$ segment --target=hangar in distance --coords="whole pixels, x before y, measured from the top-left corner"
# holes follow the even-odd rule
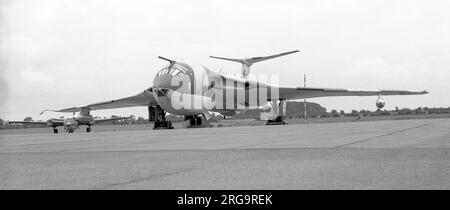
[[[427,91],[391,90],[358,90],[327,88],[299,87],[288,87],[277,84],[278,78],[277,74],[269,75],[255,76],[250,74],[250,67],[255,63],[299,52],[297,50],[268,56],[238,59],[210,56],[211,58],[240,63],[242,67],[240,76],[235,76],[214,72],[201,65],[193,65],[158,56],[169,63],[156,74],[150,87],[135,95],[114,100],[90,104],[82,106],[55,110],[61,112],[72,112],[130,107],[141,106],[148,106],[149,120],[155,122],[154,129],[173,128],[171,122],[165,118],[167,112],[172,114],[185,116],[185,120],[189,120],[189,126],[195,127],[203,125],[202,116],[208,120],[213,112],[217,112],[225,116],[231,116],[243,109],[256,109],[264,107],[270,107],[270,116],[266,119],[272,123],[282,123],[286,108],[285,101],[299,99],[323,97],[348,96],[378,96],[376,104],[378,108],[384,107],[383,95],[416,95],[427,94]]]

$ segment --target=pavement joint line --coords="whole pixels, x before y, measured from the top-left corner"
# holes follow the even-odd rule
[[[367,138],[352,142],[349,143],[336,146],[335,148],[341,148],[346,147],[351,145],[365,142],[376,139],[377,138],[388,136],[404,132],[418,128],[425,126],[430,124],[431,123],[427,123],[423,124],[416,126],[403,129],[394,131],[384,134],[371,137]]]
[[[159,178],[164,177],[176,175],[194,170],[198,168],[187,168],[189,169],[184,169],[171,172],[161,173],[157,174],[153,174],[149,176],[140,178],[135,178],[127,181],[115,183],[107,184],[100,187],[95,187],[91,189],[93,190],[102,190],[115,187],[117,186],[121,186],[135,183],[140,182],[144,182],[155,178]]]

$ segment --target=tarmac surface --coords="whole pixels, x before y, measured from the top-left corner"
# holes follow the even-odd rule
[[[90,133],[80,133],[10,134],[0,133],[0,189],[450,189],[450,118],[434,119],[375,121],[286,125],[282,126],[257,126],[206,128],[163,130],[130,130],[94,132]]]

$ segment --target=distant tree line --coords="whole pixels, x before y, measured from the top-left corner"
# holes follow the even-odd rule
[[[329,112],[323,107],[316,103],[307,102],[306,106],[307,112],[307,117],[314,118],[352,117],[382,116],[387,115],[403,115],[436,114],[450,114],[450,107],[444,108],[443,107],[437,108],[419,107],[414,109],[406,108],[399,109],[397,106],[394,110],[381,110],[379,109],[375,111],[365,110],[353,110],[349,113],[347,113],[343,110],[338,111],[333,109]],[[304,106],[303,102],[287,102],[286,116],[290,118],[304,118]],[[240,110],[236,115],[231,117],[233,119],[259,119],[263,110],[254,109]],[[119,124],[123,125],[132,124],[150,124],[154,122],[149,122],[148,118],[131,116],[131,118],[122,120],[112,121],[101,123],[104,124]],[[46,127],[42,125],[11,125],[6,121],[0,118],[0,129],[16,128]],[[184,121],[184,116],[168,114],[165,119],[176,122],[179,121]],[[214,114],[211,115],[213,122],[224,118],[222,115]],[[25,117],[23,121],[33,121],[32,117]],[[107,119],[106,117],[102,118],[96,116],[95,119]],[[111,118],[116,118],[120,116],[112,115]]]
[[[444,108],[437,108],[419,107],[415,109],[405,108],[400,109],[397,107],[393,110],[385,110],[377,109],[376,111],[364,110],[353,110],[349,113],[347,113],[343,110],[339,110],[333,109],[327,112],[326,108],[320,106],[319,104],[307,102],[306,106],[307,112],[307,117],[312,118],[325,118],[348,117],[361,117],[376,116],[399,115],[406,115],[429,114],[450,114],[450,107]],[[286,116],[289,118],[304,118],[304,106],[303,102],[287,102],[287,107]],[[240,113],[232,117],[238,119],[251,118],[258,119],[262,110],[245,110]]]

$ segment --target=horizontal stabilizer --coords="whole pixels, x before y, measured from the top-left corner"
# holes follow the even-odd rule
[[[212,58],[224,60],[241,63],[242,65],[242,76],[243,78],[247,78],[248,75],[250,70],[250,67],[255,63],[271,59],[283,56],[294,53],[299,52],[299,50],[293,50],[295,51],[291,51],[273,55],[268,56],[256,57],[240,59],[228,58],[214,56],[210,56],[210,58]]]
[[[240,59],[226,58],[222,57],[210,56],[210,58],[220,59],[225,60],[236,62],[250,66],[255,63],[283,56],[294,53],[299,52],[299,50],[294,50],[296,51],[291,51],[274,55],[260,57],[256,57]]]

